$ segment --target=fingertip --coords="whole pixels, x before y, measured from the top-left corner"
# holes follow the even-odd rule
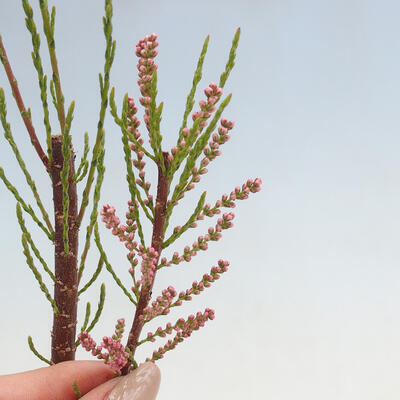
[[[132,400],[154,400],[156,397],[160,386],[161,374],[159,368],[152,362],[147,362],[142,364],[135,370],[129,374],[121,378],[117,385],[116,385],[105,399],[106,400],[123,400],[127,399]]]

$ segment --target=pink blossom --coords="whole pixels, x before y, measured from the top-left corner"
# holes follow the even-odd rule
[[[166,352],[175,348],[178,343],[182,342],[185,338],[190,337],[193,332],[203,327],[208,320],[213,320],[215,317],[215,313],[213,309],[206,308],[203,313],[199,312],[194,315],[190,315],[186,320],[182,318],[178,319],[174,326],[169,325],[163,329],[158,327],[156,333],[149,335],[148,338],[153,338],[156,336],[164,337],[166,333],[167,334],[171,334],[174,329],[177,332],[175,336],[172,340],[168,340],[166,344],[155,351],[153,353],[151,360],[155,361],[162,358]]]
[[[121,342],[123,331],[124,333],[125,320],[121,318],[117,322],[115,328],[115,332],[112,337],[104,337],[101,345],[97,346],[94,340],[88,332],[84,331],[77,335],[82,347],[89,351],[91,351],[92,355],[104,360],[104,362],[117,372],[120,373],[121,369],[125,366],[129,358],[129,354],[125,349]]]
[[[153,281],[157,267],[158,257],[158,253],[151,247],[147,247],[146,251],[142,250],[138,253],[142,258],[141,268],[142,276],[140,280],[138,280],[138,284],[142,285],[142,287],[146,286],[150,286]]]
[[[158,53],[156,49],[158,45],[157,39],[157,35],[153,33],[153,34],[147,36],[139,41],[136,46],[136,54],[139,58],[138,65],[137,64],[139,77],[138,84],[143,97],[139,99],[140,103],[145,107],[145,114],[144,119],[149,130],[149,105],[151,100],[150,96],[151,86],[153,75],[157,68],[157,65],[153,62]]]
[[[147,306],[143,311],[142,318],[147,322],[159,315],[165,315],[169,313],[169,308],[177,294],[176,290],[171,286],[170,286],[162,291],[162,295],[157,297],[151,304],[151,306]]]

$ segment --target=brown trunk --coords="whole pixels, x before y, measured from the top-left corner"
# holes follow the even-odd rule
[[[166,208],[168,197],[169,180],[167,176],[164,176],[161,167],[158,165],[158,182],[154,221],[153,225],[152,246],[158,253],[157,264],[162,250],[164,226],[166,218]],[[151,293],[155,277],[155,274],[153,280],[150,285],[151,286],[142,289],[137,305],[134,319],[131,330],[129,334],[127,345],[134,356],[140,334],[144,324],[143,320],[139,318],[142,314],[145,307],[149,304],[151,297]],[[126,375],[129,371],[131,364],[127,364],[121,371],[122,375]],[[168,169],[168,153],[163,152],[165,168]]]
[[[54,363],[75,359],[75,344],[77,313],[77,277],[78,228],[75,224],[77,213],[77,196],[76,185],[72,178],[74,174],[74,156],[71,148],[69,189],[69,211],[68,215],[69,231],[69,254],[64,254],[63,231],[63,198],[61,178],[60,174],[63,166],[62,143],[62,135],[52,135],[52,146],[53,162],[51,170],[51,175],[53,187],[53,195],[55,222],[55,273],[56,281],[54,289],[54,299],[60,312],[58,315],[54,314],[52,336],[52,352],[51,361]]]

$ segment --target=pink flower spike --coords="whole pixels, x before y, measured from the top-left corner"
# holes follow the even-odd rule
[[[124,346],[120,343],[124,329],[125,323],[125,319],[118,319],[113,337],[104,337],[101,345],[97,346],[95,342],[87,332],[82,332],[78,335],[78,339],[82,345],[87,351],[91,351],[92,355],[99,359],[103,359],[106,364],[119,373],[126,364],[130,354],[126,352]]]

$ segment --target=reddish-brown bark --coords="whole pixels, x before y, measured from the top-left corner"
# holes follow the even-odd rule
[[[152,246],[158,254],[157,264],[161,253],[164,234],[164,228],[166,217],[166,209],[168,197],[169,181],[168,176],[164,175],[161,167],[158,164],[158,183],[153,227],[152,242]],[[142,315],[144,309],[148,306],[151,297],[151,293],[155,277],[155,274],[153,280],[150,285],[143,287],[141,291],[136,309],[134,320],[128,338],[127,346],[134,355],[138,342],[140,334],[144,324],[143,319],[138,318]],[[126,375],[129,371],[131,364],[127,364],[121,371],[122,375]],[[164,163],[167,171],[168,163],[168,153],[164,152]]]
[[[75,359],[75,343],[77,312],[77,294],[78,278],[77,269],[78,235],[79,230],[75,223],[77,215],[77,196],[76,185],[72,178],[74,174],[74,158],[72,153],[70,159],[69,198],[69,210],[68,214],[69,234],[69,254],[64,254],[63,229],[63,193],[60,173],[63,165],[62,144],[62,135],[52,135],[53,164],[51,168],[51,175],[53,187],[53,195],[55,222],[55,273],[56,281],[54,289],[54,299],[60,312],[58,315],[54,313],[52,336],[52,352],[51,361],[54,363]]]

